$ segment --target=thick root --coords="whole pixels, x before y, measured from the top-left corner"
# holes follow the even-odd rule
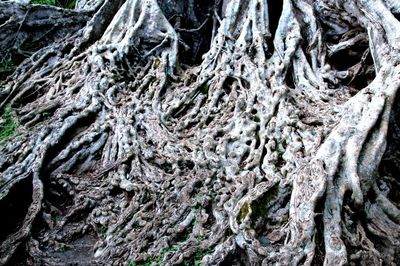
[[[78,1],[76,12],[95,12],[86,27],[56,45],[38,51],[29,62],[25,61],[4,85],[0,106],[14,109],[20,122],[20,135],[1,146],[0,168],[1,174],[0,202],[5,203],[15,200],[13,189],[25,186],[32,199],[22,204],[26,210],[11,217],[20,223],[3,236],[0,252],[1,264],[9,262],[18,247],[24,250],[25,260],[35,264],[79,263],[116,264],[240,264],[253,265],[395,263],[400,246],[399,224],[400,220],[399,206],[394,195],[400,185],[387,161],[397,160],[397,156],[388,159],[387,140],[397,146],[397,90],[400,86],[398,7],[393,1],[290,1],[248,0],[217,1],[195,12],[196,1],[173,1],[173,5],[166,7],[164,1],[146,0],[121,1]],[[211,46],[197,67],[181,63],[198,61],[181,59],[192,49],[194,59],[204,47],[197,32],[209,30]],[[170,16],[172,7],[178,8],[188,6],[188,18]],[[86,258],[79,255],[94,246]],[[187,36],[196,36],[189,46]],[[66,43],[73,40],[76,45],[72,47]],[[193,29],[183,24],[193,22]]]

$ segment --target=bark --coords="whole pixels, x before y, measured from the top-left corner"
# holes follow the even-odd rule
[[[226,0],[205,4],[201,1],[163,0],[107,0],[103,1],[78,1],[76,11],[40,7],[38,14],[58,14],[60,21],[72,23],[70,36],[51,35],[52,44],[39,50],[21,65],[2,85],[0,109],[12,109],[20,122],[18,135],[2,144],[0,151],[0,211],[8,217],[2,222],[0,263],[46,264],[73,263],[96,265],[225,265],[293,265],[395,264],[400,258],[400,224],[398,166],[399,137],[397,92],[400,85],[400,40],[399,3],[391,0],[359,0],[355,1],[305,0]],[[36,16],[25,16],[23,23],[9,15],[8,23],[0,23],[0,30],[22,28],[35,22]],[[39,7],[0,3],[0,14],[20,14]],[[12,42],[2,36],[1,45],[10,49]],[[24,34],[10,30],[18,40]]]

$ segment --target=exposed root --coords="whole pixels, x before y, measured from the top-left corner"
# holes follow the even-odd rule
[[[325,264],[394,263],[398,260],[400,211],[394,195],[400,186],[386,161],[397,160],[397,155],[388,160],[387,138],[397,140],[397,90],[400,85],[398,14],[400,8],[392,1],[283,1],[251,0],[216,1],[195,14],[196,1],[187,1],[189,21],[193,22],[193,29],[182,27],[182,19],[166,16],[170,11],[162,0],[129,0],[125,1],[77,1],[78,12],[95,13],[85,28],[55,45],[42,49],[22,64],[6,83],[1,93],[1,108],[14,107],[21,122],[19,136],[3,145],[0,151],[0,203],[13,199],[13,188],[32,183],[29,205],[25,213],[12,219],[20,221],[13,232],[3,236],[0,252],[1,264],[9,262],[19,245],[25,243],[26,261],[38,264],[77,263],[73,257],[94,244],[93,254],[81,259],[88,263],[107,264],[217,264]],[[181,58],[192,48],[194,58],[205,47],[199,35],[184,35],[201,31],[211,29],[209,49],[198,66],[187,66]],[[197,36],[190,47],[186,42],[187,36]],[[173,7],[182,7],[182,2],[175,0]],[[349,61],[337,59],[344,55],[349,56]],[[66,42],[75,42],[74,48]]]

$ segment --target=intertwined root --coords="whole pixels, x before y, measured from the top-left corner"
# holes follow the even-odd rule
[[[32,199],[19,204],[26,211],[11,214],[9,219],[20,222],[16,227],[9,226],[0,248],[1,263],[7,262],[20,246],[26,257],[36,263],[80,262],[124,264],[128,262],[162,264],[219,264],[299,264],[394,263],[399,252],[399,209],[393,193],[400,186],[385,162],[379,170],[385,150],[390,118],[400,80],[398,61],[399,23],[394,16],[399,8],[393,1],[316,1],[311,4],[307,1],[232,0],[210,6],[213,17],[212,44],[199,66],[181,68],[179,55],[185,44],[178,30],[180,19],[164,17],[163,7],[154,0],[128,0],[124,1],[104,1],[86,27],[70,38],[76,45],[64,43],[43,49],[33,56],[33,63],[24,63],[6,85],[1,106],[11,105],[17,112],[22,133],[2,147],[0,203],[15,201],[14,190],[24,188]],[[94,256],[78,256],[94,245]],[[397,133],[396,127],[392,127],[390,141]],[[193,31],[206,25],[200,22]]]

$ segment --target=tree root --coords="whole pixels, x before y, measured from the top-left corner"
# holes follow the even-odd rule
[[[19,136],[1,146],[0,168],[1,174],[0,203],[12,199],[10,191],[21,182],[32,182],[32,199],[20,225],[2,240],[0,251],[1,265],[9,261],[19,245],[26,244],[26,262],[51,264],[73,262],[62,249],[69,246],[71,254],[79,254],[78,243],[90,243],[94,250],[86,259],[93,264],[206,264],[264,264],[390,264],[398,261],[400,210],[394,195],[400,186],[387,161],[397,161],[397,155],[390,159],[391,143],[397,143],[397,90],[400,86],[397,5],[392,1],[299,1],[235,0],[219,2],[203,10],[214,10],[212,42],[200,65],[188,67],[181,63],[182,51],[189,46],[183,41],[180,20],[166,16],[165,2],[152,0],[129,0],[125,1],[80,1],[76,12],[95,12],[86,27],[54,45],[42,49],[22,64],[4,85],[0,106],[14,108],[21,122]],[[196,20],[193,1],[189,1],[191,19]],[[192,28],[197,29],[206,22],[197,21]],[[351,64],[337,58],[347,55]],[[178,7],[183,3],[177,0],[173,3]]]

